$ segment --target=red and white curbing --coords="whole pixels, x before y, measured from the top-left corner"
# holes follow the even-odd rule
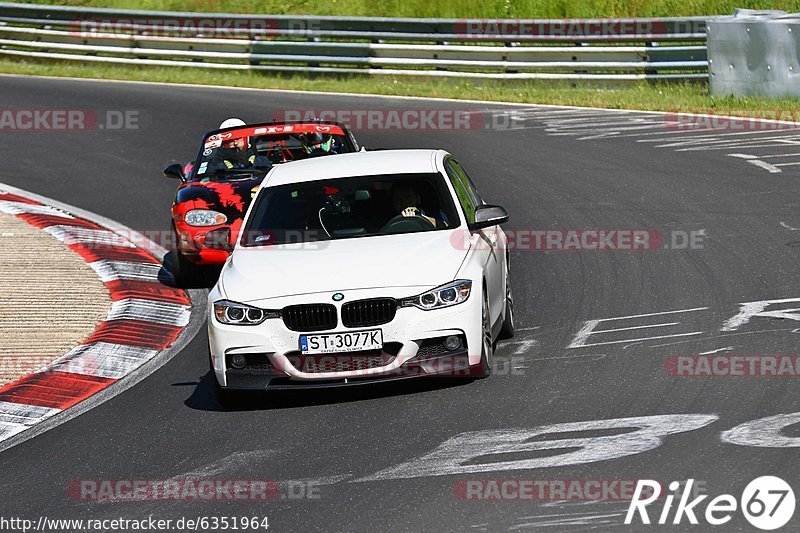
[[[192,302],[185,291],[162,284],[159,280],[162,266],[151,252],[112,230],[61,209],[9,192],[0,191],[0,211],[11,214],[51,234],[81,256],[93,268],[110,292],[112,305],[107,317],[83,343],[36,372],[0,388],[0,441],[4,441],[61,412],[72,407],[126,376],[175,342],[190,320]]]

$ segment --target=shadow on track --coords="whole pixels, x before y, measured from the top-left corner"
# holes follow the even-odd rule
[[[200,272],[193,276],[175,276],[175,251],[170,251],[165,255],[163,263],[158,274],[158,280],[163,284],[172,287],[187,289],[200,289],[204,288],[209,289],[213,287],[219,277],[221,267],[206,267]]]
[[[240,402],[234,407],[223,407],[217,402],[213,390],[211,372],[207,372],[200,380],[189,398],[184,402],[187,407],[195,410],[220,412],[237,411],[271,410],[355,402],[438,390],[467,385],[473,381],[467,378],[418,378],[382,383],[316,389],[243,392]],[[195,383],[176,383],[171,386],[182,386],[195,385]]]

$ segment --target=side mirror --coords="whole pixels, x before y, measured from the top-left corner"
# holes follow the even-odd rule
[[[225,227],[213,230],[207,233],[203,242],[206,248],[231,252],[234,246],[231,242],[231,233],[230,228]]]
[[[184,176],[182,167],[180,163],[172,163],[165,167],[163,172],[166,177],[176,179],[183,180]]]
[[[509,215],[503,207],[499,206],[485,204],[476,207],[474,215],[475,217],[475,222],[468,225],[470,230],[476,230],[502,224],[509,220]]]

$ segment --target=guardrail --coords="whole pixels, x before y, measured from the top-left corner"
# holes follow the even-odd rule
[[[626,81],[644,79],[708,79],[706,18],[539,20],[417,19],[272,16],[163,12],[81,8],[0,2],[0,56],[40,58],[57,60],[239,70],[516,79],[548,79]]]

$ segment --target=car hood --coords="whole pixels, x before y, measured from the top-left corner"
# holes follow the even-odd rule
[[[468,250],[458,245],[461,234],[457,229],[417,233],[344,239],[312,243],[255,247],[237,247],[221,274],[220,283],[227,297],[240,302],[249,302],[278,297],[323,292],[373,288],[413,286],[434,287],[453,280],[461,265]]]

